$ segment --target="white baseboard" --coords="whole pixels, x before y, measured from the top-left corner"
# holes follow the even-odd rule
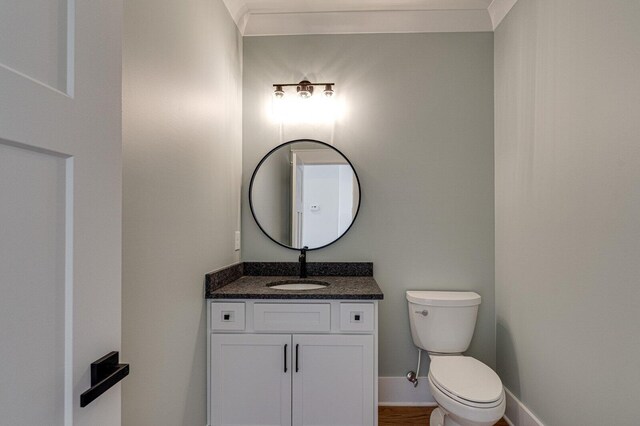
[[[405,377],[379,377],[378,381],[379,387],[378,393],[380,406],[438,406],[430,392],[428,385],[427,377],[420,377],[419,383],[418,387],[414,387]],[[522,402],[517,399],[509,389],[505,388],[506,400],[506,405],[505,420],[512,426],[545,426]]]
[[[418,386],[414,387],[405,377],[379,377],[378,382],[378,398],[380,406],[435,406],[437,405],[429,390],[427,377],[420,377]]]
[[[517,398],[505,387],[506,401],[506,405],[505,420],[512,426],[544,426],[542,422]]]

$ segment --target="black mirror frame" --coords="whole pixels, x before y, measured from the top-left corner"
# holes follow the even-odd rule
[[[358,204],[355,215],[353,217],[350,225],[338,238],[322,246],[306,249],[307,251],[318,250],[326,247],[336,242],[349,232],[357,217],[361,206],[362,198],[362,192],[359,178],[354,166],[351,162],[340,150],[329,144],[318,140],[310,139],[296,139],[281,144],[273,148],[264,156],[262,158],[253,171],[248,191],[249,207],[255,222],[264,235],[266,235],[270,240],[283,247],[291,250],[298,251],[302,250],[302,248],[297,248],[286,245],[276,240],[267,233],[258,220],[253,206],[252,193],[253,186],[256,175],[261,166],[272,153],[284,146],[299,142],[312,142],[321,144],[334,150],[340,154],[347,162],[351,168],[358,184]]]

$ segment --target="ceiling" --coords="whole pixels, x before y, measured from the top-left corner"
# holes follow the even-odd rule
[[[493,31],[517,0],[223,0],[242,34],[248,36],[311,34],[391,33],[428,32],[460,32]]]

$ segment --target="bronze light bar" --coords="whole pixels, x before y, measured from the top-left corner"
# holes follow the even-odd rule
[[[314,90],[314,86],[324,86],[323,94],[327,97],[333,96],[334,92],[333,87],[336,83],[312,83],[307,80],[303,80],[298,83],[289,83],[283,84],[281,83],[273,84],[274,90],[274,95],[278,98],[282,98],[284,95],[283,87],[296,87],[296,91],[298,95],[303,98],[308,98],[312,96]]]

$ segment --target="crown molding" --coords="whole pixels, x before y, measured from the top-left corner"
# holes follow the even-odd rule
[[[493,0],[489,6],[487,10],[489,14],[492,24],[492,30],[495,30],[518,0]]]
[[[405,33],[440,32],[491,32],[496,28],[517,0],[466,0],[460,0],[456,3],[433,0],[411,1],[407,0],[394,3],[395,10],[385,10],[382,6],[378,9],[364,4],[330,1],[315,4],[308,2],[305,10],[287,7],[287,1],[264,3],[248,0],[223,0],[243,36],[257,36],[321,34]],[[420,6],[419,10],[411,9],[415,5]]]
[[[421,10],[419,11],[364,11],[342,12],[288,13],[266,14],[251,14],[244,29],[244,36],[319,34],[395,33],[440,32],[480,32],[493,30],[490,18],[486,10]]]

